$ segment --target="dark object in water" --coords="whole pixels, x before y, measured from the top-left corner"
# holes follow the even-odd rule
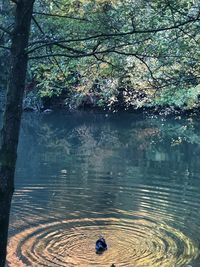
[[[111,266],[109,267],[116,267],[116,265],[115,264],[111,264]]]
[[[105,239],[102,237],[100,237],[96,242],[96,247],[95,245],[96,252],[97,254],[101,254],[102,253],[106,250],[107,250],[107,245]]]

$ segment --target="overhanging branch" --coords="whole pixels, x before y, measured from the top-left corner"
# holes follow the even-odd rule
[[[108,38],[115,37],[122,37],[130,35],[139,34],[147,34],[147,33],[151,34],[160,32],[173,30],[182,27],[191,23],[196,23],[194,22],[200,21],[200,14],[197,14],[199,15],[195,18],[191,18],[183,22],[177,22],[174,24],[170,26],[163,27],[155,29],[151,29],[137,30],[133,29],[133,30],[127,32],[109,33],[108,34],[104,33],[93,35],[86,37],[74,38],[66,40],[62,39],[63,40],[56,40],[55,42],[55,39],[51,41],[42,39],[40,40],[35,41],[29,44],[29,46],[38,44],[48,45],[59,43],[63,43],[78,42],[86,41],[94,39]]]

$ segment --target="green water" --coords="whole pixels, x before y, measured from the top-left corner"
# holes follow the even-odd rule
[[[8,257],[8,266],[13,267],[33,266],[100,267],[109,267],[113,263],[118,267],[157,267],[200,266],[199,252],[200,236],[200,123],[198,119],[174,117],[170,119],[151,117],[120,113],[116,114],[93,114],[85,112],[78,113],[25,114],[22,125],[16,176],[16,189],[13,201],[10,222]],[[102,255],[95,255],[95,242],[102,233],[108,242],[108,250]]]

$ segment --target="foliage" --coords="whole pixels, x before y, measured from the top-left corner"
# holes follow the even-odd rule
[[[168,106],[177,107],[183,109],[190,109],[199,107],[199,106],[200,86],[198,85],[199,86],[188,88],[175,88],[165,89],[159,92],[153,100],[151,105],[162,106]]]
[[[91,96],[91,104],[110,108],[120,104],[126,108],[131,106],[136,108],[148,105],[164,105],[182,107],[187,106],[188,108],[197,105],[196,89],[199,83],[200,61],[199,32],[200,6],[197,0],[190,1],[182,0],[175,1],[157,0],[150,1],[142,0],[138,1],[130,0],[64,0],[57,1],[36,0],[33,18],[30,43],[27,51],[30,59],[28,81],[34,79],[38,85],[34,87],[39,97],[57,98],[60,96],[67,105],[74,107],[83,106]],[[12,22],[4,15],[3,27],[11,28]],[[9,46],[9,37],[4,33],[4,45]],[[11,11],[14,5],[10,5],[3,8]],[[4,53],[0,51],[0,56]]]

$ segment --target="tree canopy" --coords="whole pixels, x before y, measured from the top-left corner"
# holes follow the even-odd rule
[[[28,79],[34,81],[40,97],[57,97],[64,94],[67,104],[74,106],[79,105],[85,96],[92,93],[92,101],[101,106],[111,106],[119,102],[126,106],[142,107],[140,106],[169,105],[190,108],[198,105],[198,96],[200,92],[199,81],[199,74],[200,68],[199,64],[200,50],[199,36],[200,6],[198,1],[189,1],[183,0],[175,1],[167,0],[155,1],[142,0],[138,1],[130,0],[62,0],[56,1],[36,0],[32,20],[31,34],[27,52],[29,59]],[[10,48],[9,36],[12,32],[12,22],[11,15],[5,17],[5,14],[12,14],[13,5],[4,0],[2,7],[1,16],[3,22],[0,27],[1,33],[1,47],[7,52]]]

